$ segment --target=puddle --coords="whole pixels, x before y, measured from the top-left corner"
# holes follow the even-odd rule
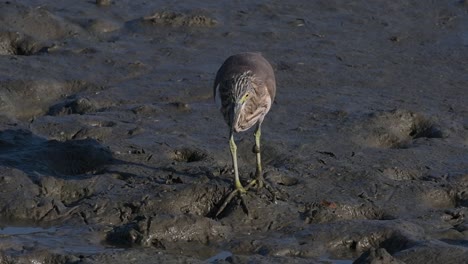
[[[56,232],[56,228],[54,227],[49,228],[33,227],[4,227],[0,228],[0,235],[3,236],[23,235],[39,233],[51,233]]]
[[[86,254],[90,254],[101,253],[110,250],[123,250],[112,247],[105,246],[101,244],[101,238],[97,232],[93,232],[84,227],[69,227],[65,226],[59,227],[44,227],[22,226],[8,226],[0,228],[0,243],[3,248],[29,247],[30,248],[52,248],[57,252],[63,253]]]
[[[217,254],[205,260],[206,263],[217,263],[219,261],[223,261],[232,256],[232,253],[228,251],[222,251]]]
[[[353,260],[339,259],[333,259],[325,256],[320,258],[319,258],[318,262],[320,263],[327,264],[352,264],[353,262]]]

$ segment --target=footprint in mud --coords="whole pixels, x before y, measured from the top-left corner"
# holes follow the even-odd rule
[[[443,138],[443,133],[442,132],[433,121],[421,114],[399,109],[393,111],[376,114],[372,114],[369,119],[365,121],[366,123],[362,124],[362,129],[366,132],[362,133],[366,136],[358,140],[371,147],[386,148],[405,148],[409,147],[413,140],[419,138]]]
[[[47,140],[39,137],[26,130],[6,130],[0,132],[0,165],[14,167],[23,171],[32,176],[38,173],[53,176],[60,177],[90,173],[111,162],[112,156],[109,150],[101,146],[97,141],[89,139],[83,140],[73,140],[62,142],[54,140]]]

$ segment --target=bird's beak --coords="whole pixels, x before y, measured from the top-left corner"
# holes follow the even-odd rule
[[[237,125],[238,121],[241,111],[242,107],[242,103],[238,102],[233,105],[232,114],[232,127],[234,131],[235,129],[235,128]]]

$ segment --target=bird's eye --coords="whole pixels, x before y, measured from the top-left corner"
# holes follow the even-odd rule
[[[245,103],[247,100],[249,96],[249,93],[245,93],[241,98],[240,101],[241,103]]]

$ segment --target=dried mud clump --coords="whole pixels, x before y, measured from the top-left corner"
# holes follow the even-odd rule
[[[433,121],[421,114],[403,110],[396,110],[377,114],[372,114],[366,124],[363,125],[364,135],[367,135],[364,140],[364,144],[374,147],[383,148],[406,148],[410,146],[413,140],[420,138],[442,138],[443,136],[442,132]]]
[[[144,17],[142,20],[152,22],[153,24],[167,26],[174,26],[205,27],[209,27],[214,26],[218,23],[215,19],[202,15],[195,15],[179,13],[168,11],[164,11],[160,12],[157,12],[150,16]]]

